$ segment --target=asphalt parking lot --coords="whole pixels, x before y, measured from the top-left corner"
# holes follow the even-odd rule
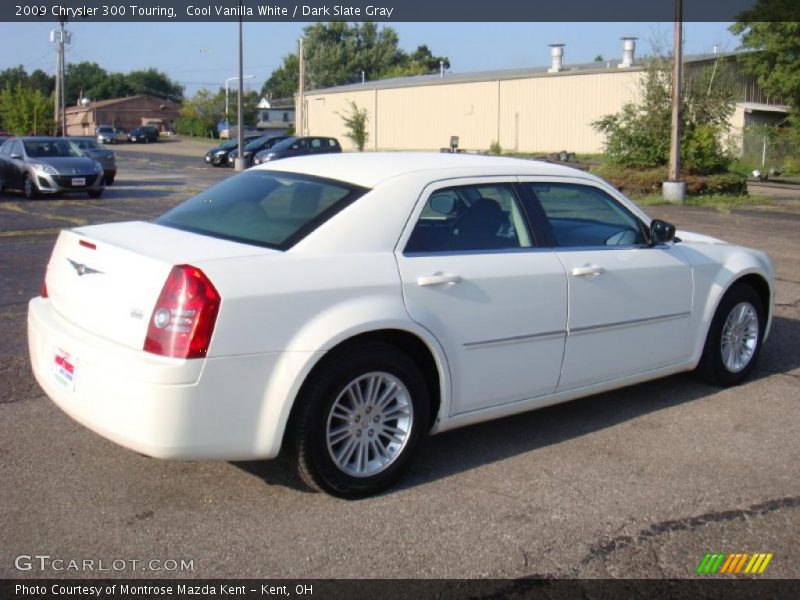
[[[800,306],[800,213],[743,211],[728,213],[682,207],[654,207],[647,212],[686,228],[766,250],[777,265],[778,287],[774,327],[754,376],[739,388],[720,390],[680,375],[427,439],[409,473],[397,488],[377,497],[349,503],[303,489],[282,463],[168,462],[147,458],[119,447],[76,424],[45,398],[35,383],[27,362],[25,322],[27,300],[36,294],[57,230],[89,223],[151,218],[231,172],[204,166],[201,159],[170,152],[168,143],[157,148],[119,147],[117,180],[100,201],[83,198],[30,201],[8,194],[0,198],[0,417],[0,577],[101,577],[110,573],[16,569],[18,555],[45,555],[66,560],[191,560],[193,569],[182,572],[153,571],[130,567],[109,574],[116,576],[383,578],[513,578],[530,576],[676,578],[692,576],[706,552],[767,552],[775,554],[763,577],[800,578]]]

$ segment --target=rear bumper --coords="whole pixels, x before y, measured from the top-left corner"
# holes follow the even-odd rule
[[[276,409],[286,402],[286,396],[278,396],[271,402],[266,393],[284,353],[274,353],[195,360],[182,360],[159,357],[108,341],[73,325],[53,310],[48,300],[37,297],[30,301],[28,315],[28,338],[30,358],[35,378],[50,399],[66,413],[91,430],[120,445],[149,456],[168,459],[217,459],[234,460],[274,458],[279,450],[284,424],[275,418],[281,411]],[[56,376],[56,352],[63,356],[67,352],[72,370],[72,383]]]

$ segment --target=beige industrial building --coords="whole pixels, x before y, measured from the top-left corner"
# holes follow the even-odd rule
[[[436,150],[449,145],[451,136],[458,136],[460,148],[469,151],[486,151],[495,140],[504,151],[597,153],[602,151],[604,138],[590,124],[604,115],[618,112],[623,105],[636,99],[645,68],[635,58],[635,38],[623,38],[623,59],[577,65],[564,64],[564,45],[551,45],[551,66],[461,74],[446,73],[368,82],[305,92],[303,104],[303,124],[297,123],[297,131],[306,134],[338,137],[345,148],[352,145],[346,138],[341,115],[349,112],[351,101],[368,112],[368,150]],[[715,77],[732,77],[737,104],[731,123],[731,133],[739,144],[744,127],[754,122],[777,122],[786,117],[788,108],[780,102],[765,97],[752,76],[741,73],[734,53],[686,57],[684,63],[687,74],[716,64],[719,72]],[[297,116],[301,118],[300,101],[297,97]]]

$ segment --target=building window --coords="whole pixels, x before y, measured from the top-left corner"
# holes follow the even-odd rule
[[[289,113],[285,112],[283,114],[283,122],[288,122],[288,114]]]

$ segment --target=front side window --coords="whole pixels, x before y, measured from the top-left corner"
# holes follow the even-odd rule
[[[508,184],[482,184],[446,188],[434,191],[427,201],[405,249],[406,253],[417,253],[492,250],[531,247],[533,242],[512,186]]]
[[[561,183],[528,183],[528,188],[543,210],[556,245],[560,247],[625,246],[646,244],[643,226],[638,219],[609,195],[595,187],[577,184]]]
[[[295,174],[272,171],[249,171],[227,179],[184,202],[155,220],[157,224],[230,240],[284,250],[292,246],[342,209],[365,193],[366,189],[343,182]]]

